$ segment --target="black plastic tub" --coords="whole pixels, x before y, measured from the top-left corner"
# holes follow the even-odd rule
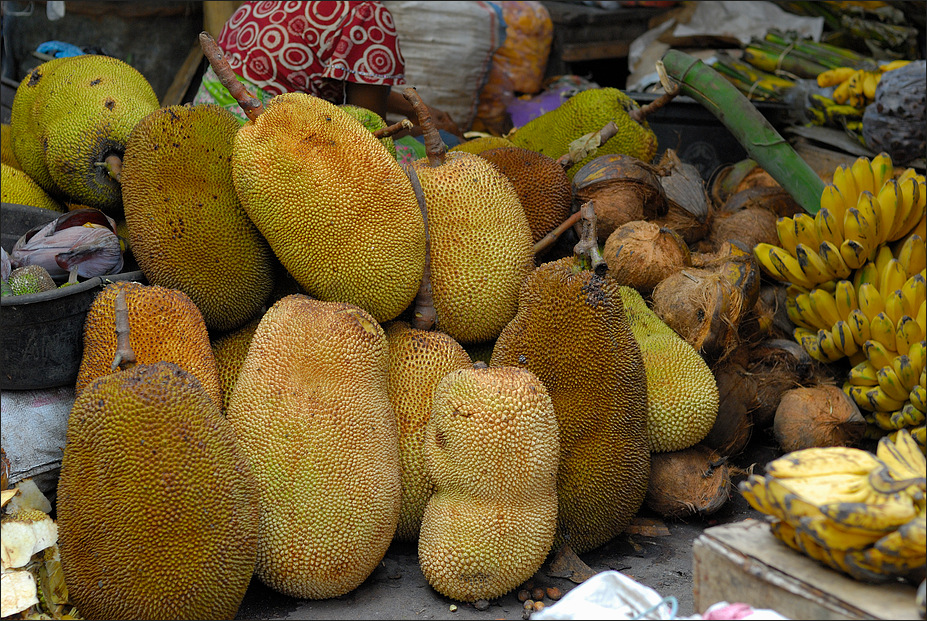
[[[124,280],[146,282],[141,271],[135,270],[107,276],[88,279],[74,285],[41,293],[3,297],[0,302],[0,390],[35,390],[75,384],[83,351],[83,328],[87,312],[96,295],[109,282]],[[9,253],[19,237],[33,227],[50,221],[62,214],[51,210],[2,202],[0,206],[0,228],[2,232],[2,247]],[[137,267],[134,263],[127,260],[127,267]]]

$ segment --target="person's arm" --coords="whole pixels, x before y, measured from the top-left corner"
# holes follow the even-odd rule
[[[411,131],[412,135],[421,135],[421,130],[418,119],[411,105],[405,98],[402,93],[403,87],[395,87],[390,91],[387,103],[387,111],[406,117],[415,125]],[[463,135],[456,123],[448,113],[432,106],[427,106],[427,102],[426,105],[430,111],[433,121],[438,129],[444,130],[454,135],[463,140]]]

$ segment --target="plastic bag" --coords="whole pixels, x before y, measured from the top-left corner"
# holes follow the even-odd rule
[[[554,619],[624,620],[637,619],[676,619],[677,601],[672,597],[664,598],[652,589],[639,583],[617,571],[603,571],[590,578],[571,590],[561,599],[554,604],[532,615],[531,620]]]
[[[549,12],[540,1],[523,1],[502,0],[501,4],[506,25],[506,39],[494,56],[493,62],[498,64],[510,78],[514,92],[525,94],[535,94],[541,90],[553,39],[553,25]]]

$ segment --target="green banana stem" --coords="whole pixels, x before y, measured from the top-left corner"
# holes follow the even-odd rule
[[[668,76],[680,84],[681,93],[695,99],[716,116],[731,132],[744,148],[748,155],[770,174],[808,213],[815,214],[820,208],[820,201],[825,185],[823,181],[745,96],[716,71],[699,59],[678,50],[670,49],[663,55],[662,62]]]

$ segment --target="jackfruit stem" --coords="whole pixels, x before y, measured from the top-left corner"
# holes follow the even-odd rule
[[[446,147],[434,123],[429,109],[424,103],[414,87],[409,87],[403,90],[403,95],[413,108],[423,132],[423,139],[430,167],[436,167],[444,164],[446,153]]]
[[[559,157],[557,161],[564,170],[569,170],[576,162],[580,161],[589,155],[595,153],[600,146],[618,134],[619,130],[616,124],[611,120],[598,131],[589,133],[570,143],[568,152]]]
[[[414,125],[409,119],[404,119],[396,123],[373,131],[373,135],[378,139],[380,139],[393,136],[404,130],[411,130]]]
[[[130,329],[128,315],[128,309],[126,299],[125,289],[123,287],[117,294],[115,301],[115,325],[117,341],[116,350],[111,369],[114,373],[117,369],[125,370],[136,366],[136,357],[130,343]]]
[[[670,82],[668,89],[664,83],[665,92],[660,97],[649,103],[636,109],[630,111],[628,114],[631,119],[641,124],[648,116],[666,105],[680,93],[680,86],[678,82]]]
[[[436,322],[436,311],[434,305],[433,292],[430,277],[431,255],[430,237],[428,225],[427,209],[423,190],[419,179],[413,167],[406,165],[404,169],[410,180],[423,217],[424,225],[426,250],[423,274],[419,289],[414,300],[414,305],[412,326],[417,329],[428,331],[432,329]]]
[[[235,99],[248,119],[253,122],[262,113],[264,108],[262,102],[250,93],[238,79],[232,70],[221,49],[211,35],[204,30],[199,36],[200,45],[210,65],[224,87],[228,90],[230,95]]]
[[[121,174],[123,166],[122,158],[117,154],[111,154],[106,156],[104,160],[100,165],[106,169],[108,174],[112,179],[121,184]]]
[[[574,253],[585,265],[588,260],[588,265],[592,271],[601,276],[607,272],[608,266],[598,247],[596,228],[596,218],[593,201],[587,201],[580,208],[582,230],[579,242],[574,247]]]
[[[562,234],[579,222],[582,214],[581,211],[576,211],[544,237],[534,244],[533,250],[535,255],[539,255],[547,251],[556,241]]]

